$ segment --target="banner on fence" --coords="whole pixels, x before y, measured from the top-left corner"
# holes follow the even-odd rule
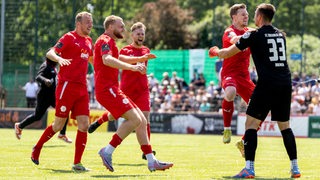
[[[13,128],[15,123],[18,122],[20,122],[28,116],[34,113],[34,109],[20,108],[11,108],[9,109],[0,109],[0,128]],[[29,129],[41,129],[45,127],[46,127],[46,117],[47,119],[46,113],[43,118],[42,116],[42,119],[31,124],[24,128]]]
[[[290,125],[295,136],[298,137],[308,137],[308,116],[291,116],[290,119]],[[268,115],[266,119],[261,126],[260,130],[258,131],[258,135],[267,136],[281,136],[281,133],[279,129],[276,121],[271,121],[271,117],[269,116]],[[243,135],[245,131],[245,127],[246,115],[244,114],[239,114],[238,117],[237,130],[237,134],[239,135]]]
[[[309,137],[315,138],[319,138],[320,136],[320,116],[310,116],[309,119]]]

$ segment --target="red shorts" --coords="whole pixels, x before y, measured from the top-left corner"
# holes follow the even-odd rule
[[[58,117],[65,118],[69,116],[69,112],[72,111],[71,118],[76,120],[76,116],[83,115],[89,116],[89,98],[87,88],[87,86],[83,84],[78,83],[66,82],[60,82],[57,84],[56,91],[56,108],[55,115]]]
[[[150,111],[150,96],[149,91],[147,88],[144,92],[142,91],[136,92],[138,91],[131,91],[127,89],[123,89],[122,91],[138,106],[141,111]]]
[[[123,115],[125,113],[130,110],[134,108],[138,108],[136,104],[127,96],[120,90],[118,86],[114,86],[110,87],[104,91],[97,91],[96,96],[97,101],[109,111],[115,119],[117,119]]]
[[[231,86],[235,87],[236,89],[237,94],[242,97],[242,98],[248,105],[248,102],[252,94],[255,87],[255,84],[251,81],[249,75],[248,77],[244,77],[237,75],[224,75],[226,76],[222,76],[222,85],[223,89],[226,89],[226,87]]]

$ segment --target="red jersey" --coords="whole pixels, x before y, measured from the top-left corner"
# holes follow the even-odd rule
[[[140,72],[136,72],[129,70],[123,70],[121,76],[121,81],[120,85],[121,89],[125,94],[129,95],[130,93],[139,92],[146,90],[148,90],[148,80],[146,74],[141,74]],[[121,49],[120,54],[128,56],[142,56],[146,54],[150,53],[150,49],[144,46],[140,47],[142,48],[137,48],[131,45],[128,45]],[[147,61],[145,61],[144,63],[146,67],[147,65]]]
[[[222,77],[231,74],[239,75],[243,75],[243,73],[248,74],[249,74],[248,67],[249,69],[250,59],[250,49],[247,48],[241,52],[231,57],[225,59],[223,62],[221,74]],[[226,29],[223,36],[223,48],[226,48],[232,45],[230,42],[231,35],[233,34],[238,35],[236,36],[243,35],[249,29],[245,27],[244,30],[239,30],[237,29],[232,25]]]
[[[113,57],[118,59],[119,55],[119,52],[114,39],[105,34],[102,34],[96,41],[94,51],[94,68],[95,74],[94,72],[95,80],[95,87],[96,93],[102,92],[112,86],[119,86],[118,77],[119,71],[117,68],[113,68],[109,66],[104,65],[102,60],[102,56],[108,54],[113,56]]]
[[[67,81],[84,84],[86,85],[86,77],[88,66],[89,58],[93,56],[92,44],[92,40],[89,36],[85,37],[80,36],[74,31],[72,31],[67,33],[62,36],[54,47],[55,52],[60,56],[65,59],[72,59],[71,64],[66,66],[61,66],[58,75],[59,82],[63,82]]]

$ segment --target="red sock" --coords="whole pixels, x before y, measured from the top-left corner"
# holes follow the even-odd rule
[[[152,153],[152,149],[151,145],[141,145],[141,149],[145,155],[148,154]]]
[[[115,148],[119,145],[121,144],[122,140],[119,136],[115,133],[112,138],[112,139],[109,144],[111,145]]]
[[[47,127],[41,136],[36,145],[37,148],[42,148],[43,144],[47,142],[49,140],[54,136],[56,132],[53,131],[52,125],[51,125]]]
[[[224,127],[230,127],[231,125],[232,116],[234,111],[234,102],[232,101],[229,102],[224,99],[222,103],[223,117],[224,123]]]
[[[108,117],[109,113],[107,110],[97,121],[100,125],[103,124],[103,123],[108,121],[109,120]]]
[[[150,123],[147,123],[147,133],[149,141],[150,141],[150,133],[151,135],[150,127]]]
[[[81,159],[86,146],[87,140],[87,132],[82,132],[78,130],[77,132],[75,144],[75,148],[74,163],[75,164],[81,163]]]

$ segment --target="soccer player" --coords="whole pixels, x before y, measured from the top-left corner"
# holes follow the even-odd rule
[[[146,75],[141,73],[128,70],[122,70],[121,76],[120,89],[137,105],[144,115],[147,121],[147,133],[150,142],[150,118],[149,120],[150,112],[150,95],[148,83],[148,79]],[[131,34],[132,44],[126,46],[120,50],[119,60],[126,62],[130,64],[137,64],[141,63],[147,67],[147,61],[143,62],[138,62],[137,59],[133,59],[129,56],[139,57],[150,53],[150,49],[143,45],[145,38],[145,32],[146,28],[144,24],[140,22],[136,22],[138,23],[133,24],[131,28]],[[99,119],[94,122],[89,126],[88,131],[90,133],[94,132],[102,123],[108,120],[106,112]],[[142,158],[147,159],[143,153]],[[155,154],[155,151],[152,152]]]
[[[250,49],[248,48],[243,51],[231,57],[224,59],[221,72],[221,81],[225,94],[222,104],[223,116],[224,124],[223,139],[223,143],[230,143],[232,134],[231,127],[232,116],[234,111],[234,100],[237,94],[242,97],[247,104],[255,86],[253,82],[250,79],[250,75],[248,70],[250,62]],[[243,34],[249,30],[247,26],[249,17],[245,4],[234,4],[230,9],[230,16],[232,20],[232,25],[228,27],[225,31],[222,39],[223,41],[223,48],[226,48],[236,43]]]
[[[291,164],[291,178],[298,178],[301,176],[297,162],[297,151],[295,137],[290,126],[289,120],[290,118],[290,107],[292,91],[291,74],[287,63],[286,50],[286,43],[285,34],[272,25],[272,20],[276,10],[272,4],[267,4],[263,3],[258,5],[255,13],[254,20],[258,29],[254,31],[245,33],[237,43],[227,48],[220,49],[217,47],[212,47],[209,53],[213,56],[217,55],[221,58],[228,58],[248,48],[250,48],[259,79],[252,95],[246,112],[247,116],[245,127],[246,128],[244,141],[245,147],[245,155],[246,163],[245,168],[234,178],[255,178],[255,173],[254,166],[255,154],[257,146],[257,130],[261,122],[264,121],[270,110],[271,112],[271,120],[276,121],[281,132],[285,148],[289,157]]]
[[[72,168],[75,171],[88,171],[89,169],[85,168],[81,163],[82,156],[86,146],[87,140],[87,133],[89,122],[89,100],[86,81],[86,76],[89,62],[93,55],[92,39],[89,37],[93,24],[92,15],[87,12],[79,12],[75,18],[75,30],[64,34],[58,41],[55,46],[48,51],[46,55],[49,59],[59,63],[60,67],[58,78],[59,79],[56,90],[56,104],[55,119],[53,123],[47,127],[33,149],[31,159],[37,166],[39,163],[39,158],[42,147],[57,131],[61,130],[67,119],[71,110],[71,118],[77,119],[78,129],[75,142],[75,151],[74,160]]]
[[[145,74],[146,70],[145,65],[137,62],[144,62],[149,59],[155,56],[151,54],[146,54],[141,57],[125,57],[127,58],[126,62],[123,62],[119,60],[119,53],[116,44],[116,39],[123,39],[124,25],[122,18],[117,16],[112,15],[105,18],[104,24],[105,31],[96,41],[94,49],[94,64],[96,88],[95,87],[97,101],[108,110],[107,115],[108,120],[113,120],[122,117],[126,120],[120,125],[107,146],[102,148],[99,153],[104,165],[109,171],[113,172],[114,170],[112,164],[112,154],[117,147],[132,131],[136,130],[136,135],[142,151],[146,156],[148,163],[148,168],[150,171],[163,170],[167,169],[173,166],[173,163],[161,162],[154,157],[147,133],[147,121],[141,110],[138,107],[129,97],[125,95],[119,87],[118,77],[119,69],[133,71],[138,73]],[[138,64],[133,64],[125,63],[127,62],[135,62]]]
[[[52,61],[46,57],[46,61],[43,62],[40,67],[38,72],[37,73],[36,80],[40,85],[40,89],[38,93],[37,94],[37,101],[35,111],[34,113],[29,115],[24,119],[20,122],[15,123],[15,127],[14,125],[16,137],[20,140],[22,134],[22,130],[27,126],[33,123],[33,122],[41,120],[42,117],[50,106],[55,107],[55,99],[56,79],[56,75],[57,73],[56,68],[57,62]],[[72,140],[66,136],[66,128],[68,121],[69,120],[67,120],[63,128],[58,136],[58,138],[68,143],[72,143]]]

